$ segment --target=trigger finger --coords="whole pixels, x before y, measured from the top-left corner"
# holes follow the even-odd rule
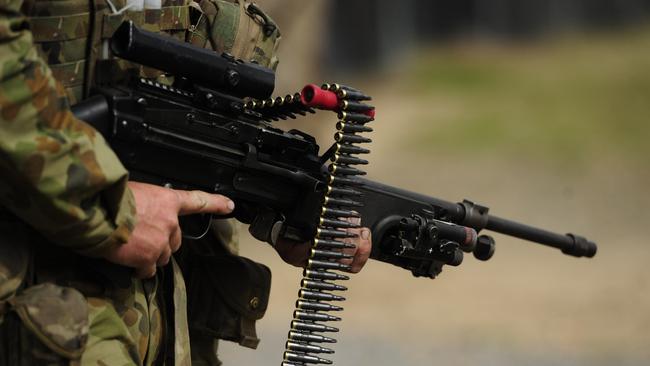
[[[227,214],[233,211],[234,207],[234,202],[225,196],[217,194],[212,194],[196,190],[192,191],[174,190],[178,198],[179,206],[179,215],[185,215],[199,213],[204,213]]]

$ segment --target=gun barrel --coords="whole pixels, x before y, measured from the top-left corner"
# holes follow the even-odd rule
[[[428,196],[368,180],[360,179],[363,184],[361,189],[364,193],[364,207],[360,208],[364,217],[378,220],[382,217],[394,214],[407,216],[413,213],[416,207],[433,207],[444,212],[451,222],[479,231],[485,229],[560,249],[563,253],[577,257],[593,257],[597,251],[597,247],[595,243],[581,236],[570,234],[562,235],[488,214],[488,208],[466,200],[460,203],[455,203],[434,197]]]
[[[560,249],[563,253],[577,257],[593,257],[597,251],[597,247],[595,243],[590,241],[583,237],[572,234],[563,235],[498,217],[490,215],[489,214],[486,229],[523,239]]]
[[[232,56],[225,54],[220,55],[211,50],[203,49],[175,39],[171,37],[142,30],[136,27],[132,21],[122,23],[111,38],[111,48],[116,55],[122,58],[168,72],[177,77],[182,76],[207,88],[221,90],[235,96],[242,97],[251,97],[259,99],[267,99],[272,93],[274,88],[275,76],[273,71],[262,66],[237,60]]]

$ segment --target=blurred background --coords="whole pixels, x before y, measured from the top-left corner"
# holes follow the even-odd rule
[[[452,201],[468,198],[491,207],[491,213],[560,232],[576,232],[599,243],[598,256],[588,260],[565,256],[553,249],[496,235],[497,252],[489,262],[480,262],[469,255],[460,267],[447,267],[435,281],[412,277],[409,272],[372,260],[349,284],[334,362],[340,365],[650,365],[650,250],[645,230],[650,224],[650,142],[650,1],[646,0],[335,0],[271,0],[258,2],[275,19],[283,33],[275,94],[297,91],[307,82],[339,82],[357,87],[372,95],[377,111],[368,178]],[[226,365],[279,365],[302,271],[284,264],[268,245],[254,242],[242,227],[242,252],[271,267],[274,276],[270,307],[257,329],[262,342],[255,352],[224,341],[220,355]],[[330,145],[336,119],[323,111],[315,117],[280,126],[302,129],[317,136],[323,148]]]

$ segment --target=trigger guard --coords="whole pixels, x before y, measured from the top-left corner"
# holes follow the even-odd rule
[[[179,217],[179,225],[181,229],[182,237],[183,239],[196,240],[202,239],[210,231],[213,215],[211,214],[197,214],[181,217]]]

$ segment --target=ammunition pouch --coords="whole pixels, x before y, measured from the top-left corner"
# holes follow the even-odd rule
[[[121,60],[111,60],[106,41],[110,38],[119,25],[126,20],[131,20],[136,24],[150,31],[163,32],[182,40],[189,27],[189,0],[164,0],[158,9],[127,10],[127,0],[113,0],[110,4],[96,1],[94,14],[90,12],[88,1],[82,0],[57,1],[53,0],[40,0],[26,3],[22,10],[28,17],[36,48],[43,59],[47,61],[55,78],[65,86],[71,105],[79,101],[83,93],[84,83],[91,82],[83,77],[89,61],[90,75],[94,74],[95,62],[114,64],[110,70],[125,70],[137,68],[143,76],[157,77],[160,72],[127,63]],[[91,60],[86,60],[88,40],[92,36]],[[102,82],[102,75],[110,68],[106,65],[101,65],[98,82]]]
[[[72,288],[46,283],[30,287],[20,292],[9,301],[10,305],[4,321],[0,328],[0,365],[24,366],[29,365],[70,365],[80,358],[86,346],[89,331],[87,302],[81,293]]]
[[[227,52],[242,60],[256,62],[261,65],[273,69],[278,65],[277,50],[280,39],[280,32],[273,20],[254,4],[243,1],[207,0],[198,0],[191,4],[191,25],[188,32],[187,42],[203,48],[210,48],[219,53]]]
[[[205,336],[232,341],[249,348],[256,348],[259,342],[255,328],[255,321],[263,317],[268,304],[271,276],[270,270],[265,266],[243,257],[226,254],[225,255],[204,257],[197,256],[192,259],[192,269],[189,274],[185,272],[188,300],[189,326],[192,333]]]
[[[14,220],[10,220],[8,214],[0,208],[0,229],[5,237],[0,242],[0,326],[3,322],[4,316],[9,310],[9,303],[23,286],[28,273],[29,266],[31,261],[31,255],[28,243],[24,242],[16,242],[25,237],[24,228]],[[4,219],[3,215],[8,215]]]
[[[49,283],[29,287],[10,301],[12,307],[26,328],[49,349],[62,357],[70,359],[76,359],[80,357],[85,347],[88,337],[88,309],[86,300],[82,294],[73,288],[63,287]]]
[[[259,342],[255,329],[255,321],[262,318],[267,308],[271,281],[271,273],[267,267],[251,260],[237,255],[237,231],[236,224],[230,220],[212,220],[213,233],[201,239],[185,242],[175,256],[185,279],[188,304],[188,320],[194,353],[194,340],[201,338],[203,343],[210,339],[222,339],[236,342],[245,347],[255,348]],[[200,232],[203,222],[195,217],[190,216],[182,221],[181,225],[185,232]]]
[[[33,246],[31,242],[35,235],[22,222],[0,219],[0,230],[4,236],[0,244],[0,365],[23,365],[42,364],[63,365],[79,358],[85,348],[88,336],[88,309],[86,300],[82,294],[74,288],[60,286],[50,283],[33,284]]]

